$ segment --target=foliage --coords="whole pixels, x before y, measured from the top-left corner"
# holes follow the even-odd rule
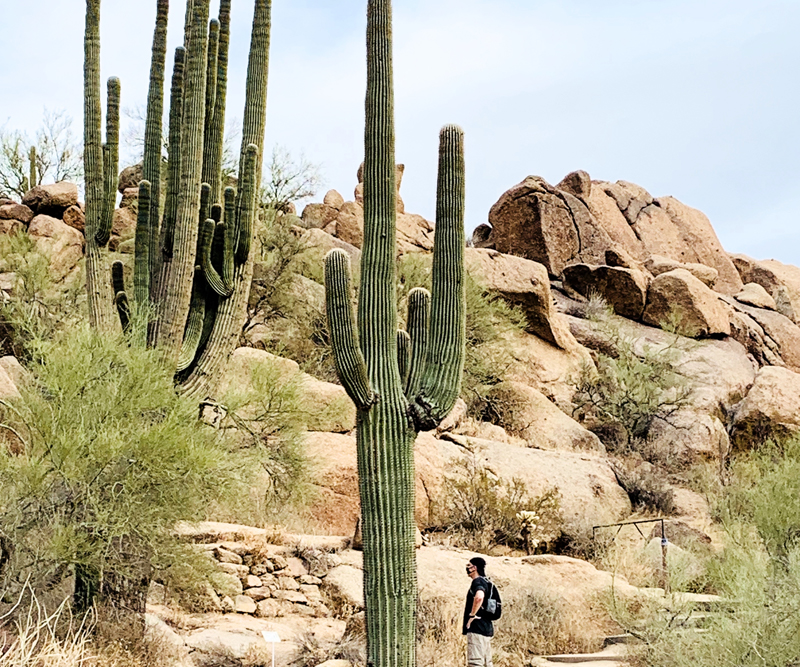
[[[646,344],[638,346],[632,337],[624,333],[618,319],[607,305],[603,311],[596,302],[586,313],[592,315],[611,353],[596,352],[596,366],[585,365],[576,384],[573,415],[599,434],[610,451],[621,454],[630,449],[646,453],[645,441],[651,426],[655,420],[669,421],[670,417],[688,402],[689,388],[686,380],[674,370],[681,340],[677,334],[669,345],[661,346]]]
[[[433,511],[435,523],[444,527],[453,542],[459,546],[476,551],[485,552],[494,546],[501,545],[532,551],[542,541],[551,540],[559,535],[562,521],[560,492],[554,487],[535,497],[530,494],[524,482],[517,478],[507,482],[494,476],[474,454],[453,462],[446,476],[441,497]]]
[[[65,286],[54,286],[49,268],[50,261],[46,255],[37,250],[35,242],[26,234],[0,235],[0,272],[14,273],[14,283],[11,297],[0,304],[0,355],[12,354],[23,360],[33,355],[36,341],[50,339],[57,333],[73,326],[82,318],[78,302],[83,294],[83,279],[81,275],[72,276]]]
[[[23,132],[0,128],[0,194],[6,194],[20,198],[31,188],[42,183],[66,180],[77,182],[81,179],[83,173],[82,150],[80,141],[72,134],[72,119],[64,110],[50,111],[45,108],[41,125],[33,139]],[[35,148],[35,162],[37,181],[30,184],[30,148]]]
[[[646,463],[642,463],[638,465],[614,465],[613,469],[618,482],[628,495],[634,509],[649,511],[655,514],[670,515],[675,513],[674,493],[663,473]]]
[[[520,309],[509,304],[497,295],[483,288],[469,273],[465,273],[466,321],[466,353],[461,395],[469,407],[469,416],[477,416],[483,404],[483,395],[485,386],[501,383],[513,362],[513,358],[502,343],[503,334],[510,331],[522,331],[525,326],[525,317]],[[406,318],[408,295],[415,286],[430,289],[432,260],[429,254],[411,253],[398,258],[398,281],[397,285],[398,309],[401,318]]]
[[[323,182],[320,166],[309,161],[302,155],[298,158],[293,157],[287,148],[279,145],[275,145],[261,185],[261,207],[284,213],[290,204],[313,196],[321,186]]]
[[[21,447],[0,450],[0,535],[12,546],[1,580],[12,591],[28,579],[35,590],[43,590],[64,580],[75,567],[100,574],[102,581],[127,577],[150,567],[167,568],[175,562],[184,565],[188,550],[180,546],[172,532],[175,522],[204,516],[208,503],[236,495],[245,487],[251,453],[245,449],[232,449],[220,434],[198,423],[196,403],[176,395],[171,376],[160,363],[156,352],[130,347],[118,337],[95,334],[82,325],[53,340],[37,344],[37,360],[30,366],[36,381],[25,384],[21,401],[4,405],[0,420],[21,436]]]

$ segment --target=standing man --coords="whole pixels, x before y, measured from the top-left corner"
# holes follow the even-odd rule
[[[466,566],[466,571],[472,582],[466,600],[462,633],[467,636],[467,667],[493,667],[491,645],[491,638],[495,632],[491,621],[480,617],[484,601],[490,596],[490,585],[485,576],[486,561],[480,557],[473,557]]]

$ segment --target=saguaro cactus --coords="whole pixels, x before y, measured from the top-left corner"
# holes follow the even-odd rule
[[[186,391],[206,395],[219,377],[225,360],[235,346],[244,316],[252,271],[251,247],[264,142],[271,8],[271,0],[255,0],[245,104],[238,190],[223,187],[221,169],[226,97],[231,0],[221,0],[219,18],[208,20],[209,0],[188,0],[184,44],[175,51],[169,114],[168,172],[163,217],[160,213],[161,147],[168,0],[157,0],[157,17],[153,42],[143,167],[135,248],[133,299],[129,299],[122,278],[121,266],[114,267],[114,298],[124,329],[137,319],[149,318],[146,344],[160,348],[166,361],[176,366],[176,378]]]
[[[416,588],[413,445],[418,431],[433,429],[452,409],[460,389],[465,347],[464,252],[464,181],[463,132],[456,126],[447,126],[441,131],[440,139],[432,297],[423,289],[414,290],[409,301],[408,332],[398,332],[395,295],[396,209],[390,0],[370,0],[368,5],[364,204],[365,222],[357,327],[351,303],[349,260],[342,250],[332,250],[325,259],[325,275],[328,319],[335,361],[341,382],[358,408],[357,447],[363,538],[368,664],[378,667],[412,667],[415,663]]]

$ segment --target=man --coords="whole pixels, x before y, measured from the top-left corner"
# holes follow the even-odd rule
[[[480,618],[484,601],[490,596],[490,585],[485,576],[486,561],[480,557],[473,557],[466,566],[466,571],[472,582],[466,600],[462,632],[467,638],[467,661],[468,667],[493,667],[491,648],[491,638],[494,633],[492,621]]]

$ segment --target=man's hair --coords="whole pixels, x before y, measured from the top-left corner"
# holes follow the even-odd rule
[[[486,561],[481,557],[475,557],[469,560],[470,563],[475,566],[478,572],[479,576],[485,576]]]

